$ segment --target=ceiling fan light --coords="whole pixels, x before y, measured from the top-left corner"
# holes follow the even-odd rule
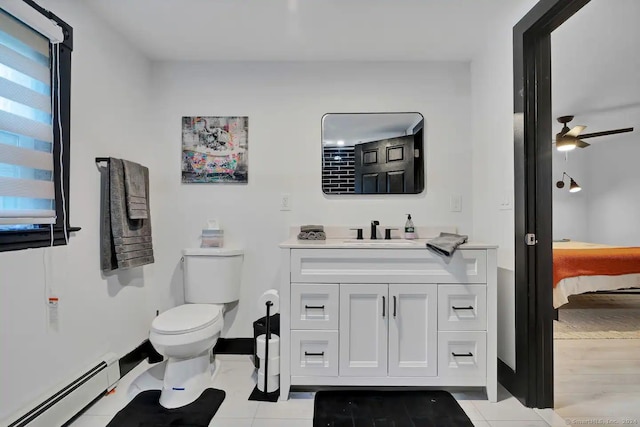
[[[576,146],[576,141],[575,139],[567,138],[558,138],[556,143],[556,147],[558,151],[570,151],[575,149],[577,145]]]
[[[581,188],[573,178],[571,178],[570,184],[569,191],[573,193],[581,191],[582,188]]]

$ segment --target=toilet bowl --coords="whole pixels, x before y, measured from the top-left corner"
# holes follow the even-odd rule
[[[212,377],[216,370],[212,350],[221,334],[224,323],[225,304],[239,301],[243,253],[242,249],[232,248],[192,248],[183,250],[182,254],[185,304],[173,308],[161,314],[153,320],[150,330],[149,339],[154,348],[165,357],[166,363],[160,400],[162,406],[169,409],[180,407],[191,403],[199,397],[206,388],[212,386]]]
[[[206,388],[211,386],[212,376],[215,371],[215,366],[212,361],[211,352],[221,333],[223,325],[223,306],[215,304],[186,304],[171,309],[156,317],[152,323],[150,332],[149,339],[154,348],[167,359],[160,399],[160,404],[167,409],[180,407],[189,404],[199,397]]]

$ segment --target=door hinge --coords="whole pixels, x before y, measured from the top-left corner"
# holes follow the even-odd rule
[[[538,242],[534,233],[529,233],[525,235],[525,239],[526,245],[531,246],[533,246],[537,244]]]

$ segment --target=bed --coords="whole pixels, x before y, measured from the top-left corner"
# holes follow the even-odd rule
[[[640,288],[640,247],[622,247],[591,243],[569,241],[553,242],[554,282],[553,299],[554,309],[568,302],[568,296],[576,294],[581,294],[587,292],[633,288]]]

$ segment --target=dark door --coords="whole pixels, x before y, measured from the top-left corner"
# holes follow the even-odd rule
[[[517,398],[530,407],[544,408],[553,407],[553,315],[552,294],[553,272],[552,243],[552,171],[551,140],[553,133],[551,95],[551,33],[591,0],[542,0],[513,28],[514,92],[514,167],[515,273],[515,333],[516,358],[515,369],[498,360],[498,375],[500,383]]]
[[[355,193],[370,194],[380,193],[385,194],[415,193],[414,172],[414,136],[407,136],[364,143],[355,145]]]

